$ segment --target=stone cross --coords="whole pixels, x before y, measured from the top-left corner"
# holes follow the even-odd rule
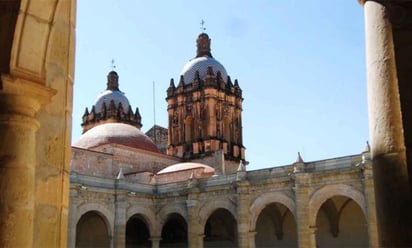
[[[205,26],[204,28],[205,21],[202,19],[200,23],[201,25],[200,30],[201,28],[202,32],[206,30]]]
[[[115,65],[115,61],[113,58],[111,61],[111,66],[112,70],[115,70],[116,66]]]

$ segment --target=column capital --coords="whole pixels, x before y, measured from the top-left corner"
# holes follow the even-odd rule
[[[1,74],[0,83],[0,90],[1,98],[0,103],[3,104],[2,108],[6,113],[23,115],[26,116],[33,117],[40,108],[41,106],[46,104],[50,102],[52,97],[58,92],[53,89],[32,81],[20,78],[9,76],[11,75]],[[12,102],[8,100],[12,98]]]
[[[412,27],[412,14],[411,16],[412,8],[412,2],[407,0],[357,0],[363,6],[368,2],[372,2],[376,3],[385,7],[385,16],[384,18],[389,20],[393,28],[400,29],[406,29],[410,30]]]
[[[309,226],[308,229],[311,234],[315,234],[318,228],[316,227],[318,226]]]
[[[384,4],[390,1],[388,0],[357,0],[359,4],[363,5],[362,6],[368,1],[372,1]]]
[[[157,236],[152,236],[154,237],[150,237],[149,239],[152,243],[152,247],[155,248],[159,248],[160,246],[160,242],[162,239],[161,237]]]
[[[149,240],[152,241],[161,241],[162,239],[162,237],[158,236],[152,236],[154,237],[150,237]]]

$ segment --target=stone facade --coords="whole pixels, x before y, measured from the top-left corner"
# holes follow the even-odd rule
[[[351,240],[374,247],[408,247],[412,246],[411,195],[411,129],[410,83],[412,78],[410,67],[411,7],[410,1],[395,1],[359,0],[364,7],[367,63],[368,102],[370,117],[370,151],[359,155],[307,163],[300,160],[293,165],[248,172],[240,165],[238,172],[204,179],[191,178],[170,184],[142,183],[119,172],[117,176],[106,177],[86,174],[80,162],[70,175],[71,185],[69,191],[71,115],[74,63],[76,0],[57,1],[9,0],[0,2],[0,98],[0,158],[2,171],[0,181],[0,247],[73,247],[91,243],[97,246],[122,247],[128,244],[158,247],[163,244],[171,246],[186,243],[189,247],[232,246],[244,247],[267,246],[267,242],[278,242],[282,246],[316,247],[333,246],[337,240],[344,245]],[[107,152],[72,150],[101,158],[97,161],[114,173],[115,155],[108,146]],[[207,55],[207,51],[199,49],[201,53]]]
[[[91,211],[96,213],[104,220],[110,245],[114,247],[127,247],[133,244],[157,247],[263,247],[269,246],[290,247],[342,246],[377,247],[376,221],[376,213],[374,203],[366,199],[373,198],[372,170],[368,151],[363,154],[308,163],[301,162],[286,166],[246,172],[241,170],[233,174],[200,179],[196,178],[165,184],[154,183],[144,184],[131,181],[128,177],[118,178],[104,178],[73,173],[71,177],[71,215],[69,229],[69,247],[74,247],[77,241],[75,233],[76,225],[85,214]],[[138,236],[145,232],[133,229],[131,224],[137,217],[149,232],[147,236]],[[166,230],[169,225],[183,233],[183,239],[175,235],[173,240],[169,238]],[[298,166],[305,167],[302,171],[297,170]],[[132,243],[133,235],[138,242]],[[117,235],[125,230],[127,234]],[[219,223],[219,218],[224,218],[223,222]],[[119,213],[123,216],[116,220]]]
[[[74,70],[75,27],[76,1],[51,1],[9,0],[11,1],[0,1],[0,102],[0,161],[1,166],[0,187],[0,247],[66,247],[69,203],[69,185],[72,99]]]

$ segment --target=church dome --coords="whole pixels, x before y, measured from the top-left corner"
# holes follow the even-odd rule
[[[95,103],[95,109],[96,113],[99,113],[103,111],[103,105],[105,104],[107,109],[111,103],[112,100],[116,106],[113,107],[118,108],[120,102],[121,103],[123,110],[124,113],[127,113],[130,105],[128,100],[124,94],[124,93],[119,90],[119,77],[117,73],[118,72],[112,71],[107,75],[107,89],[98,96]]]
[[[99,94],[93,106],[90,111],[86,107],[82,120],[83,133],[84,133],[96,126],[106,123],[123,123],[131,125],[139,129],[142,127],[141,120],[141,116],[137,107],[134,113],[127,98],[124,93],[119,90],[119,76],[115,71],[111,71],[107,76],[107,86],[106,90]]]
[[[96,113],[99,113],[103,111],[103,105],[105,104],[107,109],[113,99],[116,109],[119,105],[119,103],[121,103],[123,110],[124,113],[127,113],[130,105],[128,100],[124,93],[118,90],[112,90],[108,89],[99,94],[94,105]]]
[[[178,172],[181,171],[197,169],[203,169],[203,173],[208,174],[213,174],[215,173],[215,169],[207,165],[199,163],[189,162],[185,162],[181,163],[175,164],[167,167],[157,173],[158,175],[168,173]]]
[[[92,128],[83,134],[73,145],[73,146],[81,148],[88,149],[108,144],[117,144],[153,152],[159,152],[156,146],[152,140],[136,127],[127,124],[119,123],[106,123],[104,124],[98,125]]]
[[[211,67],[215,75],[219,72],[220,72],[223,80],[225,83],[227,80],[227,73],[225,69],[221,63],[212,57],[204,56],[200,57],[197,57],[191,60],[185,64],[182,70],[181,74],[183,77],[184,81],[186,84],[191,82],[194,80],[197,70],[199,73],[200,79],[202,79],[203,80],[206,76],[208,72],[208,67]]]
[[[205,33],[201,33],[196,40],[197,44],[197,53],[196,57],[185,64],[182,70],[180,75],[183,76],[183,79],[186,85],[187,84],[191,83],[195,78],[197,70],[199,73],[200,79],[204,79],[207,75],[210,67],[212,70],[215,77],[219,71],[222,78],[226,84],[228,75],[224,67],[220,62],[213,58],[210,45],[211,41],[210,37]]]

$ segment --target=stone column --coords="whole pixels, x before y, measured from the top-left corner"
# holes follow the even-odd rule
[[[41,105],[49,101],[54,93],[51,89],[29,81],[3,76],[1,77],[2,85],[0,92],[0,145],[0,186],[0,247],[33,247],[33,242],[35,207],[35,184],[36,152],[36,132],[41,124],[34,118]]]
[[[257,232],[250,231],[249,234],[249,248],[255,248],[255,236]]]
[[[152,243],[152,248],[159,248],[160,246],[160,242],[162,239],[163,238],[157,236],[155,237],[151,237],[150,239]]]
[[[318,213],[310,213],[308,204],[310,199],[310,189],[307,184],[309,173],[295,173],[294,175],[295,181],[295,185],[294,189],[295,193],[296,209],[296,217],[298,237],[298,246],[301,248],[316,248],[316,228],[315,223],[310,223],[310,215]]]
[[[380,246],[409,246],[407,241],[409,227],[408,222],[408,213],[411,209],[409,201],[409,183],[406,163],[399,93],[394,51],[392,30],[387,15],[386,8],[382,3],[387,1],[364,1],[365,23],[366,47],[367,79],[368,103],[371,156],[373,167],[375,193],[378,219],[378,228],[380,240]]]
[[[250,238],[249,231],[250,231],[249,224],[249,216],[250,218],[249,209],[249,190],[248,190],[250,185],[248,181],[239,181],[236,183],[238,196],[237,203],[237,210],[238,218],[237,222],[238,232],[238,248],[249,248],[249,236]]]
[[[310,226],[308,227],[308,231],[309,243],[307,244],[311,245],[308,247],[315,247],[313,248],[317,247],[316,239],[316,235],[317,227],[315,226]]]

